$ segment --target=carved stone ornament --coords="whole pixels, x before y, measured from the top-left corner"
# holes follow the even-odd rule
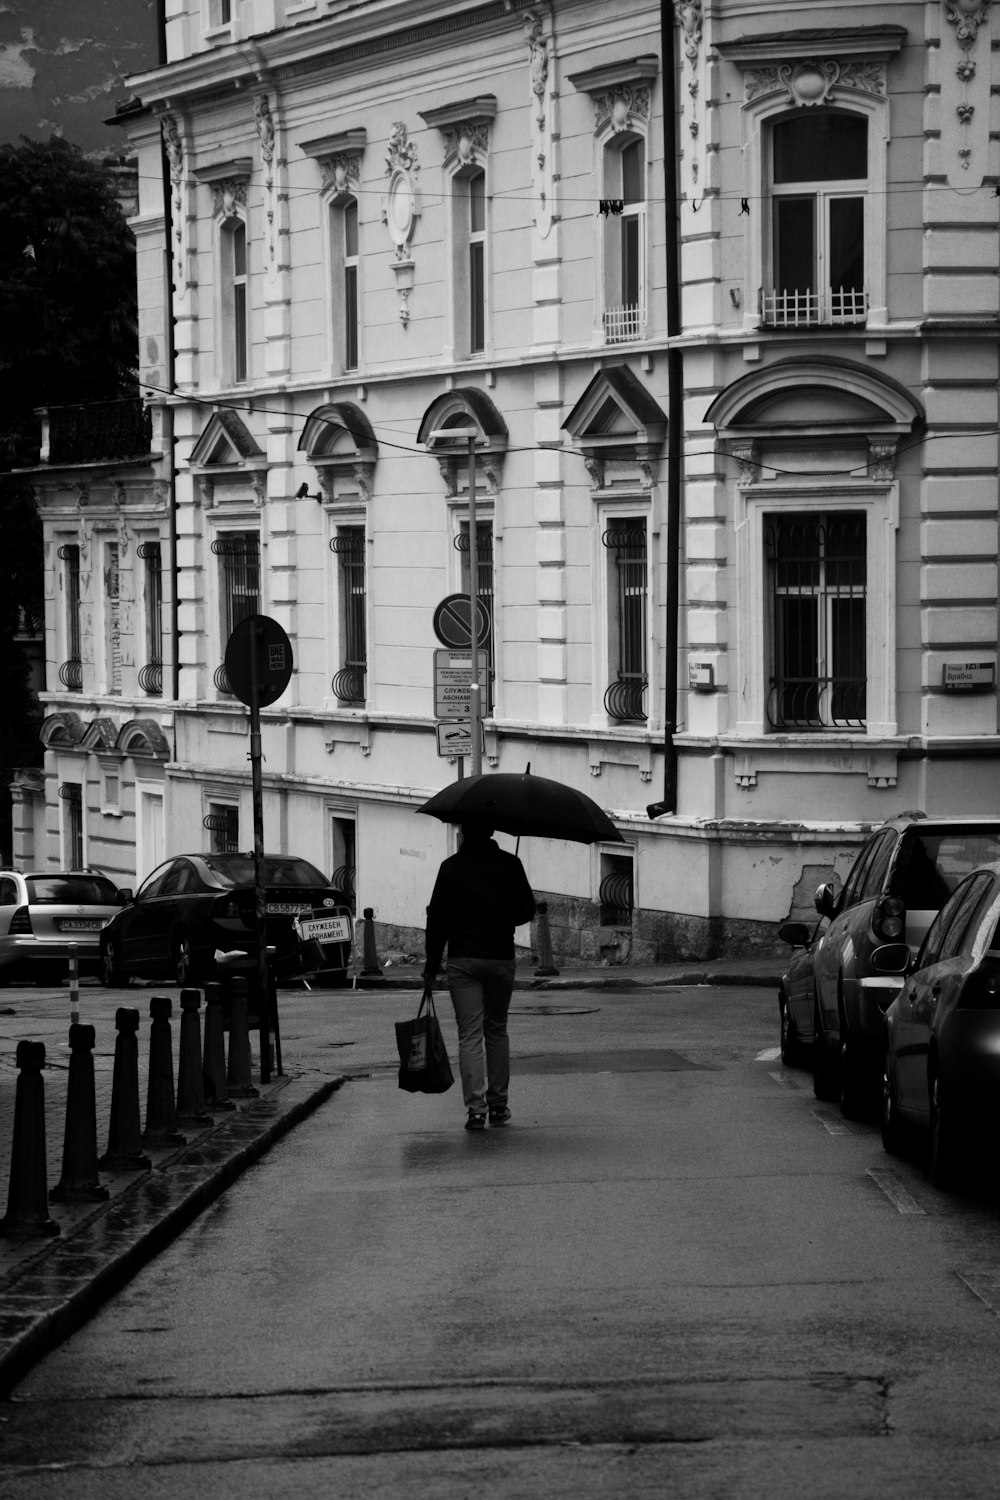
[[[893,479],[897,444],[896,439],[889,440],[869,440],[868,476],[873,482],[888,482]]]
[[[636,459],[640,474],[640,483],[642,488],[646,490],[652,490],[655,483],[655,455],[648,450],[637,450]]]
[[[361,158],[359,153],[338,153],[320,159],[322,178],[322,189],[337,194],[353,194],[359,186],[361,170]]]
[[[449,164],[454,161],[463,166],[475,164],[483,165],[488,157],[490,129],[488,120],[463,122],[445,131],[445,163]]]
[[[205,475],[200,475],[197,481],[203,504],[205,509],[212,509],[214,502],[214,482]]]
[[[971,49],[977,40],[979,26],[985,22],[990,8],[990,0],[945,0],[946,20],[956,28],[956,38],[960,46],[965,49]]]
[[[528,50],[531,103],[533,114],[531,131],[532,191],[535,230],[541,239],[547,238],[553,222],[555,183],[553,163],[552,114],[552,80],[549,62],[549,42],[543,34],[543,20],[535,13],[527,10],[521,18],[522,31]]]
[[[544,130],[544,113],[548,76],[548,44],[542,33],[542,20],[532,12],[526,12],[522,19],[522,24],[526,43],[528,47],[532,91],[536,99],[540,115],[537,123]]]
[[[596,455],[584,455],[584,465],[590,478],[592,491],[596,492],[604,488],[605,480],[606,462],[604,458]]]
[[[275,148],[275,129],[269,101],[266,95],[254,96],[253,106],[256,125],[261,145],[261,154],[263,160],[269,167],[273,161]]]
[[[702,0],[675,0],[674,9],[677,22],[683,33],[685,54],[694,67],[697,62],[699,50],[702,38],[703,8]]]
[[[253,493],[255,506],[261,507],[265,504],[267,497],[267,482],[266,475],[258,473],[253,473],[250,478],[250,483]]]
[[[756,482],[760,477],[759,450],[756,444],[749,442],[734,445],[732,452],[738,467],[737,486],[743,488]]]
[[[360,461],[353,465],[352,472],[361,498],[366,504],[371,502],[373,494],[374,463]]]
[[[248,183],[246,179],[225,179],[212,184],[213,204],[213,211],[216,215],[220,214],[225,218],[239,217],[239,207],[246,209],[248,194]]]
[[[634,87],[624,86],[610,90],[595,100],[596,128],[600,130],[609,119],[613,130],[618,133],[631,129],[635,120],[648,121],[650,112],[650,91],[648,86],[641,85]]]
[[[747,103],[770,93],[784,92],[789,103],[803,108],[830,103],[835,90],[852,90],[884,97],[886,85],[884,63],[864,59],[848,59],[842,63],[834,59],[811,58],[788,63],[755,67],[746,71],[745,86]]]
[[[409,299],[414,283],[414,263],[409,254],[409,244],[419,212],[416,185],[416,174],[419,170],[415,145],[409,139],[405,122],[394,122],[387,144],[386,172],[390,179],[387,193],[382,206],[382,216],[395,247],[395,259],[391,262],[399,297],[399,318],[405,329],[410,319]]]
[[[172,189],[172,231],[173,241],[171,248],[173,284],[177,295],[182,297],[185,290],[184,255],[185,217],[183,210],[184,150],[176,117],[168,114],[163,117],[161,124],[165,152],[167,156]]]
[[[458,493],[457,475],[455,469],[453,460],[446,457],[439,457],[438,462],[440,472],[445,484],[446,498],[455,498]]]

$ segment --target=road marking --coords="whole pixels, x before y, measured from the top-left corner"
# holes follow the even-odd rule
[[[925,1215],[926,1210],[918,1204],[912,1196],[904,1187],[894,1172],[890,1170],[868,1168],[867,1174],[893,1204],[899,1213],[905,1215]]]
[[[772,1072],[768,1075],[781,1086],[795,1090],[799,1089],[800,1085],[795,1079],[785,1072]]]
[[[994,1314],[1000,1316],[1000,1279],[995,1275],[986,1275],[971,1273],[967,1275],[961,1272],[956,1272],[957,1279],[979,1300],[985,1304]]]
[[[776,1047],[763,1050],[757,1054],[755,1060],[759,1062],[773,1062],[778,1060],[781,1054],[780,1047]]]
[[[832,1136],[842,1135],[851,1133],[844,1121],[828,1115],[818,1110],[811,1111],[814,1118],[818,1120]]]

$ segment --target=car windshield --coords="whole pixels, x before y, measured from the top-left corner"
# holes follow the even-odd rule
[[[892,893],[902,900],[908,910],[938,910],[963,878],[980,866],[992,864],[1000,860],[1000,827],[989,828],[970,823],[967,827],[952,827],[939,831],[911,830],[904,840],[893,876]]]
[[[263,861],[263,877],[265,885],[275,887],[291,887],[306,888],[318,886],[326,887],[330,883],[316,868],[304,860],[284,857],[265,857]],[[246,854],[200,856],[207,868],[220,883],[229,886],[253,885],[255,875],[253,856]]]
[[[29,904],[38,905],[52,904],[93,905],[117,904],[117,890],[111,881],[101,877],[89,875],[30,876],[26,881]]]

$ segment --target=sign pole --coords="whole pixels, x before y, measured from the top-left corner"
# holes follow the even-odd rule
[[[478,605],[478,534],[476,500],[475,432],[470,431],[468,436],[469,542],[470,573],[469,584],[472,673],[470,697],[471,772],[474,777],[482,772],[480,679],[479,672]]]
[[[261,747],[258,656],[262,632],[256,625],[252,633],[250,656],[250,757],[251,761],[254,841],[255,909],[258,963],[260,1046],[260,1073],[262,1085],[270,1082],[270,1050],[268,1018],[270,996],[268,977],[266,943],[266,895],[263,878],[264,839],[263,825],[262,754]]]

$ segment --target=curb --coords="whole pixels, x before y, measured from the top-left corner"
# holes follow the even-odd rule
[[[729,971],[687,970],[654,977],[635,978],[613,971],[599,977],[584,973],[574,978],[574,971],[566,970],[557,977],[549,978],[517,975],[514,990],[547,990],[551,989],[592,990],[658,989],[682,986],[707,986],[776,987],[781,983],[778,970],[767,974]],[[420,989],[422,981],[418,973],[359,979],[357,990]],[[442,976],[434,988],[444,990],[446,985]]]
[[[14,1273],[3,1289],[3,1311],[0,1315],[0,1399],[5,1399],[33,1365],[64,1341],[172,1241],[272,1145],[329,1099],[347,1079],[336,1075],[317,1086],[294,1076],[137,1179],[133,1187],[89,1217],[65,1239],[47,1243],[43,1252]]]

